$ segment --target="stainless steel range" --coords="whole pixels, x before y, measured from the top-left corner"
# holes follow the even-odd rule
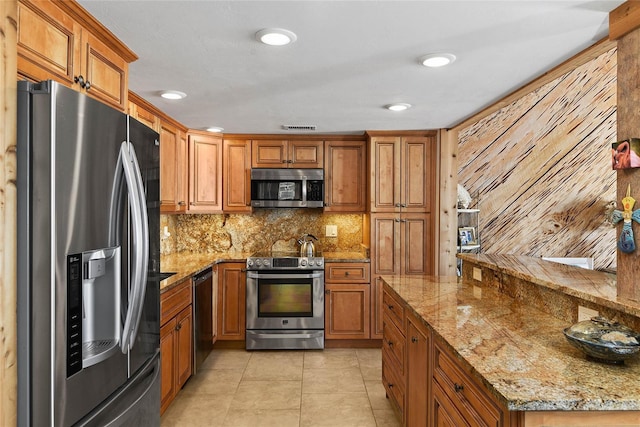
[[[279,252],[269,253],[257,253],[248,258],[246,264],[247,273],[246,294],[246,350],[270,349],[324,349],[324,259],[321,255],[310,257],[300,257],[297,253]]]

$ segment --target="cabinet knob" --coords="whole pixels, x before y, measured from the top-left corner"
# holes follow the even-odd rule
[[[388,386],[391,390],[394,386],[394,384],[392,383],[388,383]]]
[[[345,273],[345,276],[349,276],[350,274],[349,270],[348,272],[347,270]]]
[[[413,336],[412,337],[411,339],[412,343],[417,343],[419,341],[417,337]]]
[[[402,221],[398,218],[397,217],[394,221],[397,223],[401,222]]]
[[[182,324],[177,324],[175,328],[176,331],[178,331],[182,328]]]
[[[91,83],[88,81],[86,81],[85,89],[88,91],[91,87]]]
[[[392,341],[388,341],[388,347],[392,348],[394,344],[393,343]]]
[[[393,206],[397,207],[401,207],[401,204],[399,203],[395,203],[395,205]]]
[[[454,388],[456,392],[459,392],[464,390],[464,388],[463,384],[454,383]]]
[[[400,207],[405,208],[407,207],[407,205],[403,203],[404,204],[400,204]]]
[[[325,290],[325,294],[328,295],[330,294],[330,290]]]
[[[283,165],[285,163],[287,163],[287,160],[282,160]]]
[[[390,310],[393,310],[394,308],[394,306],[392,305],[387,305]]]

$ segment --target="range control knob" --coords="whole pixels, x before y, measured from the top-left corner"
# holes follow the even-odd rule
[[[270,264],[270,260],[268,259],[264,259],[263,262],[265,267],[268,267]]]
[[[259,267],[262,265],[262,261],[258,259],[257,261],[256,259],[256,266]]]
[[[309,266],[313,266],[315,265],[315,261],[312,259],[310,260],[309,261]]]
[[[317,264],[318,266],[322,266],[323,262],[322,258],[321,260],[320,258],[318,261],[317,259]]]
[[[300,262],[300,266],[304,267],[307,266],[307,259],[301,259]]]
[[[247,260],[247,266],[253,266],[254,263],[253,260]]]

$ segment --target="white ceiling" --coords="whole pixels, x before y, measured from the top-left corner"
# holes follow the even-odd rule
[[[200,129],[215,125],[223,127],[226,133],[285,133],[281,125],[317,125],[317,133],[360,133],[365,130],[390,130],[447,128],[470,116],[608,35],[608,13],[624,1],[527,1],[521,0],[477,1],[308,1],[166,1],[78,0],[81,4],[140,57],[130,65],[129,88],[188,127]],[[297,34],[298,40],[291,45],[278,47],[264,45],[255,40],[255,32],[266,27],[286,28]],[[421,55],[443,51],[455,54],[458,58],[451,66],[430,70],[417,62]],[[183,101],[165,101],[157,95],[163,89],[179,90],[189,94]],[[404,112],[390,112],[382,106],[395,102],[411,103],[414,107]]]

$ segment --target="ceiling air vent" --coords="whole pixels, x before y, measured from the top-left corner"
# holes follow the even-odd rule
[[[285,130],[302,131],[315,131],[316,129],[316,125],[284,125],[281,127]]]

